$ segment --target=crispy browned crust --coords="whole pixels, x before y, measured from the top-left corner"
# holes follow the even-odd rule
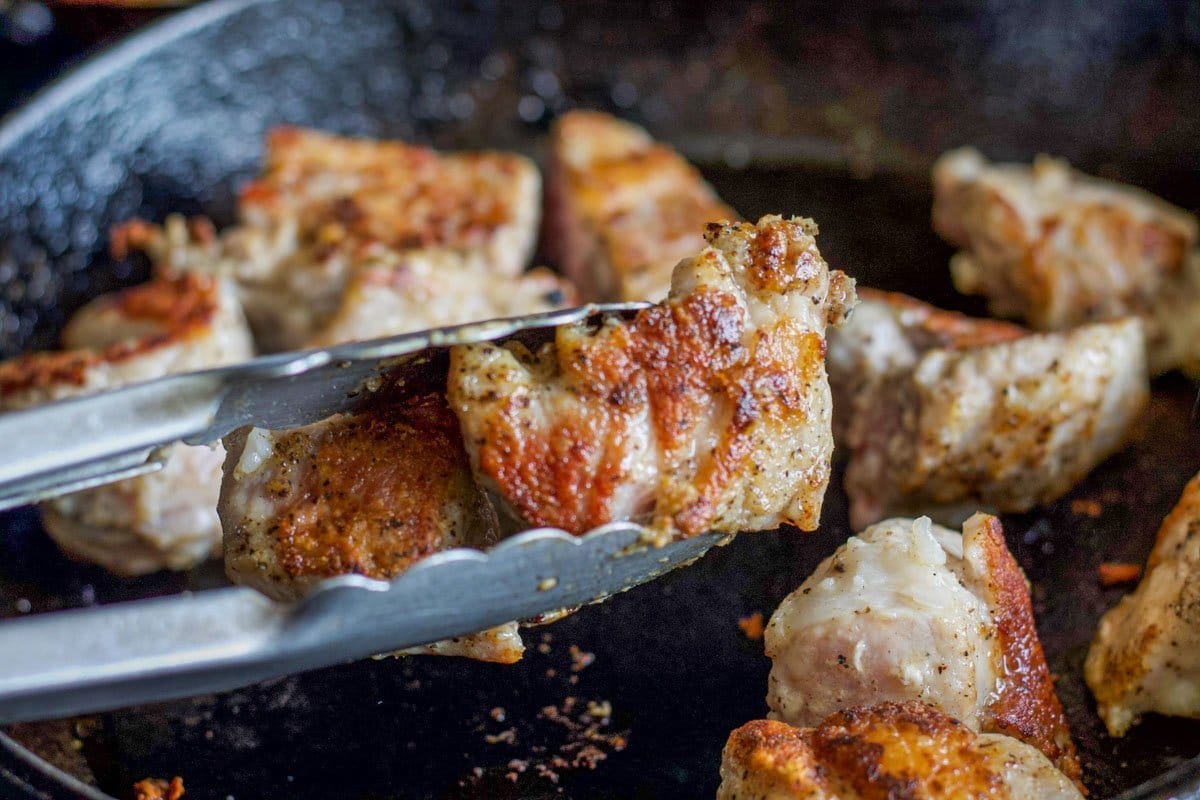
[[[400,399],[385,389],[371,408],[346,419],[314,447],[311,441],[278,456],[302,471],[305,477],[294,491],[284,476],[266,487],[268,492],[275,491],[280,508],[268,533],[275,540],[279,562],[291,577],[322,577],[353,573],[379,578],[393,578],[418,561],[445,548],[441,513],[459,488],[471,485],[469,466],[456,419],[439,393]]]
[[[853,709],[832,715],[815,728],[798,729],[781,722],[762,720],[753,721],[732,732],[723,755],[722,776],[727,780],[740,773],[743,785],[753,786],[752,797],[789,790],[795,798],[849,796],[875,800],[916,800],[939,797],[972,798],[1006,797],[1009,793],[1005,777],[994,769],[970,729],[927,704],[908,702]]]
[[[1119,736],[1145,711],[1154,710],[1152,705],[1133,714],[1121,725],[1113,722],[1120,717],[1109,709],[1132,705],[1131,699],[1148,692],[1145,683],[1153,672],[1166,666],[1186,674],[1190,666],[1178,665],[1178,659],[1170,659],[1170,653],[1187,646],[1174,641],[1178,628],[1195,628],[1197,617],[1194,604],[1188,602],[1188,592],[1182,587],[1170,595],[1170,608],[1155,607],[1149,603],[1132,606],[1144,614],[1136,623],[1109,628],[1114,618],[1121,619],[1118,610],[1136,601],[1149,585],[1156,569],[1161,566],[1168,567],[1179,554],[1179,548],[1200,531],[1200,473],[1186,485],[1178,502],[1161,524],[1138,589],[1122,601],[1122,605],[1109,611],[1091,646],[1085,669],[1088,684],[1112,733]]]
[[[1081,778],[1081,768],[1062,706],[1057,696],[1036,628],[1029,591],[1023,573],[1006,545],[1000,520],[993,516],[983,516],[986,527],[980,543],[986,566],[988,603],[991,609],[1002,662],[1002,691],[988,707],[984,730],[1008,735],[1037,747],[1086,794]]]
[[[185,792],[182,778],[176,776],[169,781],[157,778],[146,778],[134,784],[134,792],[136,800],[179,800],[183,797]]]
[[[922,334],[926,341],[920,343],[922,347],[937,347],[954,350],[965,350],[1014,340],[1029,335],[1029,331],[1018,325],[994,319],[980,318],[942,309],[901,293],[883,291],[859,286],[857,290],[859,298],[864,301],[884,303],[905,314],[906,330],[912,334]]]
[[[748,786],[750,791],[745,794],[730,794],[729,798],[753,798],[768,797],[774,794],[799,798],[811,797],[818,798],[826,797],[829,790],[829,780],[823,767],[818,764],[810,742],[812,729],[801,729],[773,720],[754,720],[733,731],[729,736],[722,755],[721,775],[724,782],[735,782],[744,791]],[[725,800],[725,796],[718,792],[719,800]]]
[[[273,129],[267,136],[265,166],[261,177],[245,186],[241,195],[242,206],[272,215],[289,208],[299,213],[300,236],[305,245],[359,251],[377,245],[396,250],[441,246],[470,247],[487,243],[500,228],[513,223],[513,209],[504,190],[504,180],[514,178],[527,166],[524,160],[512,154],[487,152],[441,155],[430,149],[399,142],[346,138],[288,126]],[[357,183],[350,192],[316,197],[309,188],[320,183],[320,176],[355,177]]]
[[[489,423],[488,435],[478,442],[479,466],[527,522],[580,533],[613,519],[611,503],[626,479],[620,437],[600,433],[624,428],[623,418],[648,406],[657,444],[668,457],[691,444],[695,427],[717,397],[725,399],[735,411],[709,454],[696,454],[700,464],[690,498],[659,498],[670,510],[674,528],[685,537],[709,530],[718,512],[717,501],[743,470],[749,468],[755,442],[748,429],[766,416],[781,426],[803,424],[809,413],[808,388],[824,377],[825,340],[816,332],[802,330],[791,320],[759,333],[750,347],[744,345],[746,315],[733,294],[702,287],[677,300],[645,309],[632,321],[571,349],[558,344],[558,365],[576,397],[587,399],[579,413],[551,435],[530,434],[519,415],[527,401],[525,395],[512,396]],[[750,250],[750,272],[761,288],[809,278],[820,268],[809,256],[787,257],[788,222],[778,221],[758,227],[747,223],[737,224],[757,242]],[[713,225],[705,235],[714,239],[725,226]],[[815,527],[816,519],[792,521],[803,527]]]
[[[650,272],[669,274],[674,262],[693,253],[699,242],[698,232],[709,222],[740,219],[740,215],[719,200],[698,171],[670,147],[653,141],[644,131],[604,113],[573,110],[558,119],[551,133],[551,179],[549,185],[545,249],[571,279],[584,288],[590,299],[659,299],[650,297],[634,298],[628,293]],[[611,274],[610,278],[587,274],[598,270]]]
[[[192,273],[185,273],[156,279],[95,301],[132,321],[152,324],[163,332],[134,340],[114,343],[98,351],[86,350],[28,353],[0,364],[0,396],[22,391],[62,384],[79,386],[84,383],[89,369],[103,363],[118,363],[147,353],[155,349],[185,341],[193,336],[207,332],[219,310],[219,285],[215,279]]]
[[[625,475],[618,440],[598,438],[595,432],[606,428],[609,415],[623,416],[627,407],[638,408],[651,399],[653,426],[668,450],[687,434],[691,420],[708,400],[710,382],[715,393],[732,390],[727,372],[747,358],[742,342],[744,315],[732,296],[715,290],[690,294],[680,303],[643,310],[631,324],[615,330],[613,336],[560,355],[560,365],[577,387],[576,393],[594,398],[582,414],[572,418],[568,430],[541,437],[527,434],[516,415],[524,398],[513,396],[480,449],[480,464],[524,518],[534,524],[553,526],[579,533],[613,519],[610,504]],[[705,501],[720,484],[719,474],[745,454],[726,453],[709,474],[709,489],[693,508],[679,512],[681,527],[698,533],[698,521],[711,518],[712,506]],[[593,489],[588,506],[560,502],[590,483]],[[613,445],[613,455],[599,459],[599,470],[592,471],[596,448],[604,448]],[[754,420],[746,417],[743,428]]]

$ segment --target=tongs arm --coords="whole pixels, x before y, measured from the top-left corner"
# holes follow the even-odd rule
[[[160,466],[153,456],[158,448],[176,441],[207,445],[246,423],[273,429],[290,428],[318,421],[335,413],[352,410],[365,391],[378,384],[380,376],[409,358],[418,363],[423,353],[457,344],[493,340],[533,331],[552,332],[555,326],[583,321],[596,314],[634,311],[645,304],[589,305],[512,319],[493,320],[305,351],[262,357],[237,365],[172,376],[24,410],[0,414],[0,510],[75,491],[154,470]]]
[[[502,542],[488,553],[456,549],[431,556],[389,583],[353,576],[329,579],[297,604],[277,603],[247,588],[233,588],[78,610],[55,612],[0,623],[0,723],[59,717],[236,688],[270,678],[424,644],[596,601],[655,577],[706,552],[720,537],[707,535],[656,548],[647,544],[647,532],[633,523],[615,523],[578,537],[553,529],[530,530]]]
[[[158,447],[201,433],[210,426],[223,395],[224,382],[217,373],[197,373],[170,377],[88,397],[74,398],[0,416],[0,509],[7,509],[49,497],[152,471],[161,465],[153,456]]]

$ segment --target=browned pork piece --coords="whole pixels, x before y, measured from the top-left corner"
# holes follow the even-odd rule
[[[248,330],[231,284],[209,277],[187,274],[156,278],[143,285],[96,299],[74,315],[63,334],[64,352],[30,353],[0,364],[0,409],[13,410],[165,376],[244,360],[253,354]],[[48,501],[41,508],[45,528],[64,551],[123,575],[136,575],[163,569],[186,569],[219,551],[221,538],[216,506],[223,452],[220,446],[207,447],[178,444],[171,446],[163,470]]]
[[[602,113],[579,111],[563,114],[551,131],[551,163],[549,173],[546,248],[588,300],[660,301],[668,294],[673,266],[681,259],[692,256],[703,244],[700,234],[708,222],[738,219],[738,215],[722,203],[696,169],[669,147],[655,142],[644,129]]]
[[[1142,327],[1137,319],[1098,323],[1063,332],[1034,334],[1013,325],[943,311],[906,296],[864,289],[852,320],[830,335],[828,367],[836,407],[835,432],[851,456],[845,477],[853,527],[863,527],[890,514],[928,512],[948,516],[962,508],[1020,512],[1057,499],[1124,443],[1148,398]]]
[[[1140,585],[1103,617],[1086,659],[1085,675],[1110,734],[1121,737],[1147,711],[1169,715],[1200,718],[1200,474],[1187,485],[1180,500],[1162,524]]]
[[[878,800],[901,797],[923,800],[1009,799],[1078,800],[1083,797],[1078,788],[1033,747],[1001,734],[977,733],[933,707],[916,702],[883,704],[837,712],[813,727],[796,728],[780,721],[755,720],[732,732],[725,747],[720,770],[722,781],[717,793],[718,800]]]
[[[288,126],[269,133],[263,174],[242,191],[239,224],[218,237],[207,228],[174,223],[165,230],[139,223],[128,229],[124,241],[180,268],[228,274],[236,280],[259,343],[269,350],[306,346],[316,337],[324,342],[373,337],[515,313],[530,313],[560,306],[569,296],[548,272],[521,277],[534,245],[540,210],[540,177],[532,161],[511,153],[441,153],[400,142],[345,138]]]
[[[767,696],[773,717],[794,725],[813,726],[837,710],[886,702],[920,701],[934,705],[974,731],[1007,734],[1037,748],[1067,776],[1077,781],[1081,769],[1036,631],[1029,592],[1022,572],[1006,546],[999,519],[978,513],[967,521],[961,534],[932,524],[928,518],[887,520],[849,539],[777,608],[765,631],[765,652],[773,661]]]
[[[365,409],[293,430],[242,429],[226,439],[228,454],[218,510],[225,530],[225,564],[230,579],[280,599],[295,599],[322,579],[345,574],[358,574],[381,579],[394,578],[425,557],[452,547],[487,547],[499,538],[494,511],[473,479],[456,420],[440,394],[406,396],[393,386],[381,390]],[[439,643],[415,651],[468,657],[509,664],[520,659],[524,649],[515,622],[492,630]]]
[[[828,268],[817,248],[812,220],[765,217],[757,223],[712,223],[705,234],[710,246],[676,266],[669,298],[627,320],[609,316],[596,326],[583,323],[558,328],[554,341],[533,352],[518,343],[459,346],[452,350],[447,392],[478,477],[529,524],[559,527],[577,533],[613,520],[634,519],[647,524],[665,540],[712,531],[733,532],[772,528],[786,522],[807,530],[816,528],[831,466],[830,402],[824,362],[826,326],[839,324],[855,301],[852,279]]]
[[[1056,330],[1096,321],[1138,315],[1145,321],[1149,366],[1152,374],[1179,367],[1200,375],[1200,265],[1188,254],[1198,238],[1196,217],[1138,189],[1084,175],[1060,161],[1041,156],[1032,166],[990,163],[972,148],[947,152],[934,166],[934,227],[960,250],[950,264],[959,291],[986,296],[994,314],[1023,317],[1035,329]]]

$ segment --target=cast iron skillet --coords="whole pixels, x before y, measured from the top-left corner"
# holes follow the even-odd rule
[[[822,4],[592,4],[586,9],[544,3],[393,3],[382,0],[218,0],[178,15],[94,59],[42,94],[0,129],[0,352],[50,346],[65,316],[92,294],[142,279],[145,265],[113,262],[103,255],[107,228],[135,214],[157,219],[170,211],[203,212],[227,224],[238,183],[254,171],[264,128],[282,122],[459,147],[511,147],[535,154],[553,114],[576,105],[611,110],[646,123],[697,160],[725,198],[748,217],[774,212],[811,214],[821,224],[820,246],[830,261],[864,281],[977,313],[947,282],[948,249],[930,232],[926,169],[941,149],[972,142],[994,156],[1027,159],[1040,150],[1062,154],[1089,171],[1132,180],[1190,209],[1196,205],[1200,15],[1192,5],[1124,11],[1115,1],[1068,12],[1037,4],[998,12],[946,5],[924,18],[904,5],[829,12]],[[739,616],[769,612],[848,534],[846,499],[835,479],[816,535],[785,531],[746,536],[682,571],[526,635],[530,654],[514,668],[438,659],[368,661],[297,676],[225,695],[131,709],[83,720],[18,726],[0,739],[0,792],[32,797],[126,797],[141,777],[183,775],[190,797],[705,797],[713,794],[720,748],[730,729],[765,712],[766,658],[738,627]],[[1200,464],[1200,442],[1190,421],[1193,387],[1170,377],[1159,381],[1139,441],[1104,464],[1069,496],[1038,513],[1005,517],[1008,541],[1032,580],[1040,630],[1095,797],[1200,797],[1200,723],[1152,717],[1119,742],[1105,736],[1079,672],[1097,618],[1121,594],[1095,582],[1100,561],[1143,561],[1159,522]],[[219,585],[220,567],[123,582],[61,558],[26,510],[3,517],[0,541],[0,614],[36,612]],[[610,701],[612,722],[595,742],[570,729],[590,701]]]

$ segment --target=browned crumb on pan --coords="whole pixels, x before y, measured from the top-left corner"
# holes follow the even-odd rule
[[[1115,562],[1102,562],[1098,568],[1098,580],[1103,587],[1110,587],[1135,582],[1142,576],[1142,568],[1139,564]]]
[[[1091,499],[1076,499],[1071,502],[1071,510],[1073,514],[1090,517],[1094,519],[1100,517],[1103,511],[1103,506],[1099,501]]]
[[[511,758],[501,767],[489,769],[474,767],[460,783],[461,787],[473,786],[475,791],[484,790],[493,782],[517,784],[524,779],[546,781],[557,786],[564,772],[580,770],[594,770],[613,753],[625,749],[628,739],[628,731],[610,731],[613,709],[610,701],[597,699],[583,700],[575,696],[567,696],[559,704],[543,706],[536,715],[537,723],[533,735],[522,735],[525,753],[520,757]],[[494,734],[485,734],[485,741],[494,745],[518,745],[516,728],[508,728]],[[493,708],[489,715],[498,722],[504,722],[507,715]],[[539,726],[547,730],[535,732]]]
[[[176,776],[169,780],[158,778],[145,778],[134,785],[135,800],[180,800],[184,794],[184,785],[181,777]]]
[[[517,734],[516,729],[511,727],[502,731],[498,734],[489,734],[485,736],[485,741],[489,744],[507,744],[511,745],[516,743],[516,738]]]
[[[557,785],[562,772],[583,769],[593,770],[608,757],[609,753],[622,751],[627,743],[627,733],[614,733],[606,731],[611,722],[612,706],[610,702],[593,700],[581,705],[578,697],[566,696],[560,705],[549,705],[542,708],[537,717],[564,728],[568,740],[553,753],[540,754],[524,763],[524,769],[511,770],[504,776],[515,783],[520,773],[530,769],[539,777]]]
[[[596,658],[593,653],[581,650],[577,645],[573,644],[569,646],[569,652],[572,662],[570,667],[571,671],[577,673],[582,671],[592,664]]]
[[[742,631],[746,638],[752,641],[760,641],[763,637],[765,628],[763,620],[763,614],[757,611],[747,616],[739,617],[737,624]]]

